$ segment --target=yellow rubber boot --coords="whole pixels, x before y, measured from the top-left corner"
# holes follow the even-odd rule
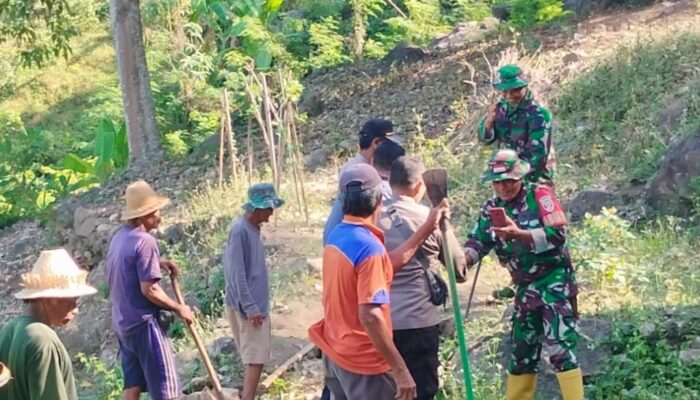
[[[575,369],[562,372],[555,374],[559,383],[563,400],[583,400],[584,396],[582,371],[581,373],[580,367]]]
[[[506,393],[506,400],[532,400],[535,394],[537,377],[536,373],[531,373],[516,375],[508,374]]]

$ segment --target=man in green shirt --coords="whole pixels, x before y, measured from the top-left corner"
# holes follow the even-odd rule
[[[78,400],[70,356],[52,327],[61,327],[70,322],[78,313],[77,303],[78,297],[96,293],[96,289],[86,285],[87,272],[79,268],[64,249],[42,251],[31,272],[22,275],[22,290],[14,296],[25,303],[25,313],[11,321],[0,330],[0,362],[12,368],[12,379],[4,386],[0,388],[0,400]]]

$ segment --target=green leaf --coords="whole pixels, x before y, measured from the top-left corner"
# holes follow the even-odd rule
[[[213,3],[209,6],[212,11],[217,15],[220,20],[225,21],[228,19],[229,12],[223,3],[219,2],[215,2],[217,3]]]
[[[96,143],[95,154],[97,158],[96,165],[98,169],[102,165],[111,162],[114,151],[115,139],[115,129],[111,120],[103,119],[100,124],[97,136]]]
[[[115,153],[113,157],[115,168],[123,168],[128,165],[129,151],[128,142],[128,138],[125,123],[122,123],[119,130],[115,134]]]
[[[227,33],[228,36],[233,37],[237,37],[242,33],[245,31],[248,26],[247,22],[244,20],[239,20],[238,22],[232,25],[229,29]]]
[[[53,192],[48,190],[41,190],[38,194],[35,200],[35,203],[38,208],[41,209],[45,208],[55,201],[56,199]]]
[[[255,65],[257,69],[264,70],[269,69],[271,65],[272,61],[272,55],[270,51],[267,46],[263,45],[258,50],[255,56]]]
[[[256,0],[242,0],[241,3],[245,3],[245,7],[241,7],[240,9],[246,13],[242,15],[249,16],[259,17],[261,10],[261,2],[260,2]]]
[[[70,152],[65,158],[62,163],[64,167],[75,172],[92,175],[96,174],[93,166],[88,162],[80,157]]]
[[[265,13],[272,13],[278,11],[282,4],[283,4],[284,0],[266,0],[263,6],[263,9]]]

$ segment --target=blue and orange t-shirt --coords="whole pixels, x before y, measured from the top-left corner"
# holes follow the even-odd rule
[[[309,328],[309,337],[334,363],[351,372],[364,375],[374,375],[388,372],[390,367],[378,350],[374,347],[359,319],[359,304],[372,304],[381,306],[390,333],[392,331],[389,294],[393,273],[392,266],[383,242],[383,232],[366,219],[346,215],[342,224],[337,225],[330,234],[323,253],[323,296],[324,318]]]

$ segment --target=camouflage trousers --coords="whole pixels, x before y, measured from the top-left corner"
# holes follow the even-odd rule
[[[509,372],[516,375],[527,373],[532,373],[537,371],[543,344],[549,355],[549,359],[557,372],[565,371],[577,368],[577,346],[579,335],[576,325],[576,318],[572,303],[568,298],[551,304],[546,304],[531,310],[517,310],[513,313],[512,326],[512,352],[509,367]]]

